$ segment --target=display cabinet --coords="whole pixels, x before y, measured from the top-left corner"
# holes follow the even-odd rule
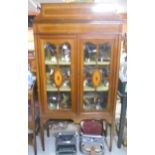
[[[70,119],[79,124],[81,120],[88,119],[95,119],[104,120],[111,126],[110,141],[110,151],[112,146],[112,141],[114,129],[114,117],[117,92],[118,71],[119,67],[120,46],[122,22],[121,16],[115,12],[104,13],[104,7],[101,12],[95,11],[96,4],[69,4],[42,4],[40,14],[35,18],[33,27],[34,29],[34,34],[37,69],[37,76],[38,92],[40,101],[41,137],[43,149],[44,149],[44,137],[43,133],[44,127],[48,120],[53,119]]]

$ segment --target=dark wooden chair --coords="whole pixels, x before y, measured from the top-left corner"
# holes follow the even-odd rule
[[[28,144],[32,145],[34,148],[34,154],[37,155],[37,149],[36,138],[36,134],[38,133],[40,124],[39,121],[40,123],[39,118],[39,109],[37,105],[38,104],[35,104],[34,94],[35,82],[34,83],[32,86],[28,91]]]

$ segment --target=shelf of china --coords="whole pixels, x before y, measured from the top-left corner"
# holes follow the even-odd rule
[[[109,89],[109,84],[107,83],[106,85],[102,84],[98,87],[96,89],[92,87],[86,86],[84,88],[85,93],[86,92],[90,92],[99,91],[97,92],[104,91],[108,91]],[[56,86],[47,85],[46,88],[46,90],[50,92],[54,92],[58,91],[58,88],[54,87]],[[72,89],[68,86],[63,86],[59,88],[60,93],[61,91],[64,92],[70,92],[71,90]]]
[[[47,84],[46,89],[47,91],[52,92],[57,92],[58,90],[59,89],[54,86],[48,85]],[[61,91],[64,92],[65,91],[66,92],[70,92],[71,90],[72,89],[68,86],[63,86],[59,88],[60,93]]]
[[[71,63],[69,62],[64,62],[60,61],[59,63],[57,62],[53,62],[49,60],[45,60],[45,64],[48,65],[59,65],[57,64],[62,65],[71,65]],[[110,65],[110,62],[108,61],[105,61],[101,62],[97,62],[98,65]],[[84,62],[84,65],[87,65],[85,66],[90,65],[96,65],[96,62],[95,61],[91,61],[89,62]]]
[[[62,65],[71,65],[71,62],[65,62],[59,61],[59,63],[57,62],[53,62],[49,60],[45,60],[45,64],[48,65],[59,65],[57,64]]]
[[[92,62],[84,62],[84,64],[85,66],[90,65],[97,65],[95,64],[102,65],[110,65],[110,62],[109,61],[97,62],[97,63],[94,61],[90,61]]]
[[[104,91],[108,91],[109,89],[109,84],[107,83],[106,85],[102,84],[98,87],[96,89],[92,87],[86,86],[84,86],[84,90],[86,93],[86,91],[90,92],[99,91],[97,92]]]

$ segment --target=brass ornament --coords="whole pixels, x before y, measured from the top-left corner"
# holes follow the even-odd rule
[[[95,88],[99,86],[101,82],[102,76],[100,71],[99,70],[95,70],[93,73],[92,78],[92,83]]]
[[[57,88],[61,87],[61,86],[63,82],[63,77],[62,73],[60,69],[56,69],[54,72],[54,82]]]

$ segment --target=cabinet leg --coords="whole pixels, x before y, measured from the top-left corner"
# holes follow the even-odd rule
[[[44,137],[44,125],[42,123],[40,126],[40,134],[41,138],[40,136],[41,140],[42,150],[44,151],[45,150]]]
[[[106,121],[105,128],[105,137],[107,137],[108,133],[108,123]]]

